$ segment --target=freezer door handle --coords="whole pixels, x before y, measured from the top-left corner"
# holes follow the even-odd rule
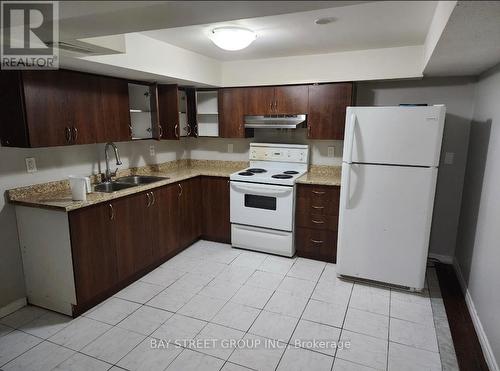
[[[347,130],[348,137],[347,140],[348,146],[346,156],[346,162],[350,164],[352,163],[352,156],[354,140],[355,130],[356,118],[356,114],[352,112],[349,118]]]

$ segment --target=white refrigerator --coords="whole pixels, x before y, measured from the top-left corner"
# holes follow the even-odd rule
[[[341,183],[337,256],[337,275],[376,281],[418,291],[424,287],[425,274],[436,184],[445,116],[445,106],[402,106],[398,107],[347,107]]]

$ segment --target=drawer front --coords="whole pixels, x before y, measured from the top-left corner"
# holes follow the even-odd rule
[[[333,231],[338,231],[338,216],[334,215],[330,215],[310,213],[297,212],[296,215],[295,222],[297,227],[301,227],[317,229]]]
[[[299,185],[297,188],[297,212],[315,214],[334,215],[338,215],[339,211],[340,187],[336,186]]]
[[[337,232],[300,227],[296,229],[296,234],[295,238],[297,255],[303,257],[335,263],[336,261],[337,239]]]

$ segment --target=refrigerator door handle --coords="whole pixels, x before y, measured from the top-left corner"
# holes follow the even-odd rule
[[[346,162],[350,164],[352,163],[352,156],[354,140],[355,130],[356,118],[356,114],[352,112],[349,118],[348,125],[347,131],[348,129],[348,137],[347,141],[348,145],[346,156]]]
[[[353,166],[349,163],[346,163],[347,170],[345,176],[345,190],[344,205],[344,209],[349,209],[350,192],[351,172],[351,166]]]

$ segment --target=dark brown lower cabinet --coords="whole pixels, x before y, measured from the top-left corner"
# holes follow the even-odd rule
[[[201,178],[201,189],[203,209],[202,216],[202,238],[208,240],[226,243],[231,243],[230,208],[229,178],[221,177],[210,177],[206,176]]]
[[[153,254],[155,261],[171,257],[180,248],[179,235],[180,220],[179,219],[180,212],[179,207],[179,199],[180,189],[177,183],[158,188],[154,192],[155,201],[154,208],[154,213],[157,217],[157,221],[154,225],[153,235],[156,239],[153,244]]]
[[[295,238],[297,255],[302,257],[336,263],[337,232],[331,232],[333,231],[298,227],[296,230],[296,236]]]
[[[295,236],[296,251],[298,256],[335,263],[336,262],[338,219],[338,214],[340,191],[340,187],[336,186],[326,186],[297,184],[297,196],[295,222],[296,227]]]
[[[77,302],[73,314],[78,315],[92,306],[105,299],[196,241],[203,235],[206,239],[223,242],[230,242],[229,204],[229,187],[227,178],[207,177],[196,177],[104,203],[69,212],[69,219]]]
[[[75,286],[78,306],[83,306],[102,295],[106,294],[108,290],[118,282],[118,277],[115,242],[115,232],[113,216],[113,207],[111,203],[106,203],[75,210],[69,213],[69,220],[72,250]]]
[[[198,240],[201,235],[201,227],[202,199],[200,189],[200,177],[188,179],[179,183],[180,190],[179,199],[179,218],[180,222],[179,229],[179,240],[180,248],[184,248],[187,247],[197,240]]]

